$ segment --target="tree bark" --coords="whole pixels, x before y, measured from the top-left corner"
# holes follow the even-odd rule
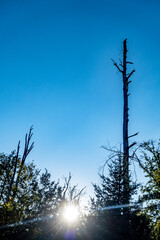
[[[136,70],[133,70],[129,73],[127,73],[127,64],[134,64],[131,62],[127,61],[127,40],[126,38],[123,42],[123,62],[121,61],[118,65],[112,58],[113,63],[116,67],[121,74],[122,72],[123,84],[123,204],[129,204],[130,200],[130,185],[129,166],[129,149],[136,144],[135,142],[130,145],[129,144],[129,138],[136,136],[138,133],[128,136],[128,129],[129,115],[128,110],[129,112],[128,102],[128,98],[130,94],[128,92],[128,88],[131,81],[129,81],[130,78],[135,71]],[[129,239],[129,208],[125,208],[124,210],[123,208],[124,222],[126,227],[125,230],[124,235],[124,239]]]
[[[128,126],[129,118],[128,109],[129,111],[128,104],[128,86],[127,69],[127,63],[126,65],[127,59],[127,42],[126,38],[123,42],[123,99],[124,103],[123,108],[123,173],[124,179],[123,177],[124,193],[124,204],[129,204],[129,151],[128,134]]]

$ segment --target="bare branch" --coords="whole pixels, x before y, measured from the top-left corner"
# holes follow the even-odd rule
[[[135,71],[135,70],[136,69],[132,70],[132,72],[128,74],[127,81]]]
[[[119,57],[120,64],[119,64],[123,69],[123,64],[121,59]]]
[[[130,138],[138,135],[140,133],[138,132],[134,134],[129,136],[128,138]]]
[[[113,62],[114,66],[116,66],[118,70],[122,73],[124,72],[119,68],[119,67],[117,63],[112,59],[111,59]]]
[[[82,192],[84,195],[84,190],[87,188],[85,187],[83,188],[74,196],[73,200],[76,200],[77,197],[79,199],[77,199],[79,202],[81,195],[82,197]]]
[[[105,166],[107,165],[110,160],[117,156],[117,152],[116,154],[113,154],[109,157],[108,158],[105,162],[101,169],[102,169],[102,175],[104,175]]]
[[[26,133],[25,140],[25,146],[23,155],[22,160],[22,166],[23,166],[26,159],[28,155],[33,148],[34,146],[34,142],[32,143],[30,147],[29,146],[31,139],[33,135],[32,130],[33,130],[33,126],[31,126],[29,132],[28,136]]]
[[[118,153],[120,152],[118,149],[114,150],[110,148],[108,148],[105,146],[100,146],[106,150],[117,154]]]
[[[130,148],[137,144],[136,142],[135,142],[131,144],[128,148]]]
[[[133,64],[133,62],[128,61],[125,63],[129,64]]]
[[[143,165],[141,161],[138,157],[136,153],[135,156],[135,157],[140,166],[149,176],[153,177],[152,173],[148,170],[148,168]]]
[[[25,140],[25,144],[24,151],[22,159],[20,168],[18,174],[16,181],[16,186],[14,191],[13,198],[15,197],[18,187],[18,185],[21,173],[22,170],[26,159],[28,155],[33,148],[34,146],[34,142],[30,145],[32,146],[29,146],[30,144],[31,139],[33,135],[32,130],[33,130],[33,126],[31,126],[29,132],[28,136],[26,133]]]
[[[65,182],[64,190],[63,197],[61,198],[65,199],[67,191],[69,188],[70,183],[72,176],[70,172],[69,175],[68,179],[66,178],[64,178]]]

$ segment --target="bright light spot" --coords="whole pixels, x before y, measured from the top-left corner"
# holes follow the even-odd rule
[[[79,212],[78,208],[76,206],[70,205],[66,207],[65,207],[63,215],[65,220],[70,223],[72,223],[78,220]]]

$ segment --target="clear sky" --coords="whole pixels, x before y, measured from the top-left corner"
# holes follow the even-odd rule
[[[91,182],[98,182],[98,170],[103,164],[108,153],[100,147],[103,145],[119,146],[122,141],[122,78],[111,62],[111,57],[118,61],[122,54],[122,43],[124,38],[128,38],[129,60],[134,62],[136,72],[132,78],[133,82],[130,86],[131,97],[129,101],[130,111],[129,134],[139,131],[139,135],[135,140],[139,141],[160,138],[160,112],[159,108],[160,96],[160,1],[151,0],[117,0],[113,1],[109,0],[51,0],[0,0],[0,151],[7,153],[16,148],[19,138],[24,143],[24,135],[33,123],[35,147],[27,161],[34,160],[37,166],[42,169],[46,168],[52,173],[55,180],[67,175],[71,171],[73,175],[73,183],[79,183],[79,186],[87,186],[88,193],[91,193]]]

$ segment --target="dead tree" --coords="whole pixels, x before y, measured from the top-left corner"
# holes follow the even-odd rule
[[[79,204],[81,197],[84,195],[84,191],[86,187],[85,187],[80,190],[77,189],[78,185],[71,186],[71,182],[72,176],[70,172],[68,178],[64,177],[65,184],[64,185],[62,195],[62,201],[65,203],[66,202],[70,203]]]
[[[130,177],[129,166],[130,162],[128,161],[134,157],[130,156],[129,150],[136,144],[136,142],[132,142],[129,146],[129,139],[137,135],[138,133],[133,134],[129,136],[128,132],[129,112],[128,99],[130,95],[129,91],[128,93],[129,88],[129,84],[133,81],[129,81],[131,77],[135,71],[134,69],[130,72],[127,71],[127,68],[128,64],[133,64],[133,63],[127,60],[127,40],[126,38],[123,42],[123,57],[122,61],[120,58],[120,63],[118,64],[112,59],[114,65],[122,75],[123,85],[123,151],[117,151],[117,149],[113,149],[102,146],[104,149],[108,150],[111,154],[105,163],[103,167],[103,172],[105,166],[109,161],[109,160],[113,159],[118,156],[119,153],[122,158],[122,204],[126,205],[129,207],[127,208],[120,209],[123,214],[123,224],[125,227],[123,234],[123,238],[125,239],[129,239],[130,212],[129,205],[131,197],[133,193],[133,189]],[[136,189],[136,184],[135,187]]]
[[[15,186],[15,188],[13,192],[13,199],[15,198],[18,187],[18,186],[20,179],[21,173],[25,163],[25,161],[29,153],[30,153],[34,146],[34,142],[33,141],[30,146],[30,142],[33,134],[32,132],[33,128],[31,125],[29,132],[29,134],[26,133],[25,140],[25,144],[24,151],[20,165],[20,166],[17,176]],[[18,147],[17,153],[19,153],[19,144]],[[9,199],[9,194],[8,197]],[[15,175],[14,176],[15,178]]]
[[[127,60],[127,51],[128,53],[127,46],[127,40],[126,38],[123,42],[123,63],[120,59],[120,64],[117,64],[112,58],[113,63],[121,74],[122,74],[123,82],[123,188],[124,200],[124,204],[129,204],[130,196],[129,176],[129,149],[137,143],[135,142],[133,142],[130,146],[129,143],[129,138],[136,136],[139,133],[134,134],[130,136],[128,134],[129,111],[128,102],[128,98],[130,94],[128,93],[129,85],[132,81],[130,81],[130,77],[132,76],[135,71],[134,69],[129,73],[127,73],[127,64],[133,64],[132,62],[128,61]]]
[[[133,143],[129,145],[129,138],[136,136],[138,133],[133,134],[129,136],[128,133],[129,111],[128,102],[128,98],[130,94],[129,92],[128,94],[129,84],[133,81],[130,81],[130,77],[132,76],[135,71],[134,69],[129,73],[127,73],[127,65],[129,64],[133,64],[132,62],[128,61],[127,60],[127,51],[128,53],[127,46],[127,40],[126,38],[123,42],[123,61],[120,60],[120,64],[118,64],[113,60],[112,59],[113,63],[121,74],[122,74],[123,84],[123,204],[128,204],[130,203],[131,191],[130,184],[129,163],[129,149],[134,146],[137,142],[133,142]],[[129,239],[129,234],[129,209],[123,209],[124,220],[125,228],[124,237],[125,239]]]

